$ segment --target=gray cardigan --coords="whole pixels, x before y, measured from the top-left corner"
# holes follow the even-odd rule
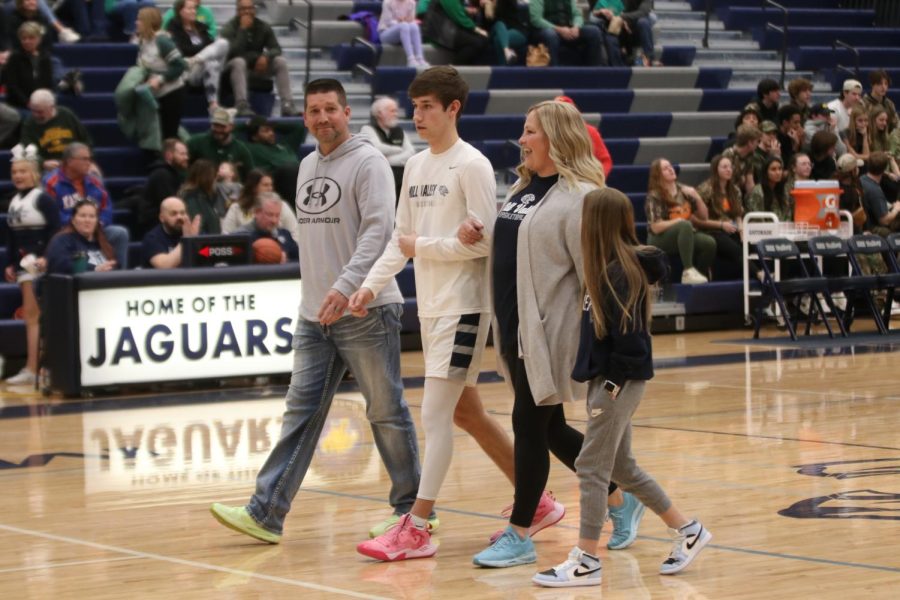
[[[585,397],[586,387],[571,378],[578,348],[582,302],[583,269],[581,247],[582,202],[585,194],[597,187],[593,183],[581,182],[574,189],[561,177],[534,210],[523,219],[519,229],[517,243],[517,281],[519,328],[519,354],[525,363],[530,389],[537,405],[551,405]],[[501,357],[497,367],[508,381],[508,372]],[[500,329],[494,320],[495,348],[501,348],[496,332]]]

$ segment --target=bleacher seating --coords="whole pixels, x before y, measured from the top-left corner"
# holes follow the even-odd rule
[[[779,34],[765,29],[765,22],[781,25],[781,11],[761,8],[759,0],[714,0],[716,22],[711,31],[722,49],[700,47],[701,15],[707,0],[672,0],[659,13],[667,28],[682,24],[679,35],[662,36],[656,52],[667,68],[585,68],[461,67],[473,93],[459,124],[460,135],[485,153],[501,177],[521,159],[515,142],[521,134],[523,113],[533,103],[562,94],[573,98],[589,122],[599,126],[616,165],[607,183],[624,191],[632,201],[641,239],[646,239],[644,203],[650,161],[663,155],[679,169],[679,180],[694,186],[707,177],[710,157],[721,151],[738,110],[752,98],[759,75],[746,76],[747,64],[766,66],[777,61],[775,53],[743,50],[753,37],[763,49],[782,47]],[[900,81],[900,30],[875,27],[873,10],[844,10],[838,0],[778,0],[790,8],[790,58],[793,68],[830,83],[836,91],[847,74],[836,65],[853,66],[855,58],[849,51],[831,49],[835,37],[858,47],[863,82],[871,70],[884,67]],[[393,94],[410,115],[406,89],[417,71],[406,67],[402,49],[394,46],[378,47],[375,57],[368,48],[351,42],[364,31],[359,24],[338,17],[363,10],[380,13],[380,2],[373,0],[314,0],[312,76],[337,76],[349,87],[355,120],[365,120],[370,94]],[[55,51],[68,68],[80,68],[88,92],[81,97],[61,96],[59,101],[80,115],[95,142],[94,152],[114,201],[122,198],[129,188],[145,183],[141,153],[122,135],[116,121],[112,93],[127,68],[135,63],[136,46],[123,43],[58,44]],[[740,307],[740,282],[716,281],[703,286],[675,286],[677,299],[689,314],[723,313]],[[260,16],[268,15],[282,41],[296,81],[306,54],[304,28],[288,29],[291,17],[306,18],[306,4],[281,0],[268,0]],[[15,284],[1,283],[0,288],[0,355],[24,348],[24,326],[10,317],[22,301]],[[206,103],[201,93],[188,94],[182,126],[191,133],[208,128]],[[404,331],[418,331],[412,265],[397,276],[405,299]],[[348,72],[358,63],[378,66],[369,86],[353,79]],[[221,26],[233,13],[233,3],[217,0],[210,2]],[[436,65],[447,60],[446,52],[428,46],[425,57]],[[7,171],[0,174],[0,194],[12,193]],[[115,222],[130,226],[134,219],[124,211],[115,211]],[[6,240],[6,217],[0,214],[0,243]],[[301,158],[314,149],[307,143],[299,148]],[[0,248],[0,267],[6,264],[5,248]],[[0,162],[8,164],[8,152],[0,152]],[[130,250],[134,260],[139,244],[134,241]],[[269,106],[254,103],[258,110],[268,112]],[[900,94],[890,91],[892,99],[900,103]]]

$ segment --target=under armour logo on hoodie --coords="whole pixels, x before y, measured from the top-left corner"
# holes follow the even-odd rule
[[[339,202],[341,195],[340,187],[335,180],[325,177],[318,177],[304,183],[300,187],[300,195],[303,199],[298,202],[297,207],[299,211],[310,214],[320,214],[327,211]]]

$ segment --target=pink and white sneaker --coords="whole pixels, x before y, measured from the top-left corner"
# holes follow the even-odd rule
[[[431,534],[426,530],[421,530],[415,527],[409,514],[405,514],[400,520],[397,525],[373,539],[362,542],[357,545],[357,551],[361,554],[385,562],[431,557],[436,553],[437,547],[431,544]]]
[[[544,529],[556,524],[565,516],[565,506],[556,500],[551,491],[545,490],[541,497],[528,532],[529,536],[533,537],[537,533]],[[500,514],[508,519],[513,509],[513,505],[508,505]],[[490,542],[493,544],[495,540],[501,536],[504,530],[500,529],[491,536]]]

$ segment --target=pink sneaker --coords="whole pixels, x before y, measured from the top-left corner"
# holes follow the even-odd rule
[[[412,522],[411,517],[408,513],[402,517],[397,525],[376,538],[362,542],[357,545],[357,551],[361,554],[382,561],[394,561],[430,557],[436,553],[437,548],[430,543],[431,534],[427,531],[417,529]]]
[[[538,532],[559,522],[565,516],[565,508],[561,503],[556,500],[551,491],[545,490],[541,497],[528,533],[532,537]],[[510,505],[501,512],[501,515],[508,518],[511,514],[514,505]],[[491,537],[491,545],[505,531],[502,529],[494,533]]]

